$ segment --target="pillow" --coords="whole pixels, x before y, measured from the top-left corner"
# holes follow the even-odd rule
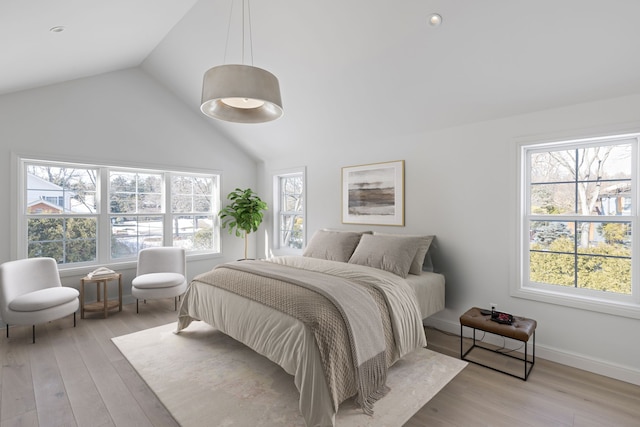
[[[363,265],[388,271],[406,279],[413,260],[423,240],[419,237],[412,237],[374,234],[370,235],[365,234],[361,238],[359,243],[349,261],[349,263]]]
[[[316,231],[303,253],[303,256],[308,257],[330,260],[343,262],[347,262],[353,253],[361,238],[362,232],[337,231],[323,230]]]
[[[431,235],[412,235],[392,234],[388,234],[375,232],[374,235],[387,236],[393,236],[399,238],[407,238],[412,239],[416,238],[420,239],[420,244],[413,260],[412,261],[409,271],[410,274],[420,275],[432,242],[435,236]],[[428,257],[429,264],[433,272],[433,267],[430,255]]]

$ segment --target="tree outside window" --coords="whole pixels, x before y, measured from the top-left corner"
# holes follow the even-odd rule
[[[297,172],[278,175],[274,181],[277,188],[276,192],[278,213],[276,229],[278,237],[278,247],[281,249],[291,249],[298,250],[303,248],[304,244],[304,223],[305,219],[304,204],[304,176],[303,172]]]

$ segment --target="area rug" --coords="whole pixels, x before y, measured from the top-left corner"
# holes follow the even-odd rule
[[[179,334],[174,334],[177,325],[173,323],[111,339],[182,427],[218,426],[304,427],[304,421],[298,410],[299,394],[290,375],[276,364],[203,322],[194,322]],[[336,417],[336,427],[400,427],[466,366],[466,362],[425,349],[419,349],[399,361],[389,370],[387,384],[392,390],[375,404],[373,417],[367,416],[350,401],[343,402]]]

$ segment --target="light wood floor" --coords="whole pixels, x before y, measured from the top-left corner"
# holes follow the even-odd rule
[[[178,426],[175,421],[111,342],[109,338],[176,321],[172,299],[141,304],[141,313],[136,316],[135,305],[127,305],[121,313],[112,313],[107,320],[92,316],[78,321],[77,327],[73,329],[71,317],[38,326],[36,344],[31,344],[31,327],[14,327],[10,329],[10,339],[0,336],[0,399],[0,427],[19,426]],[[407,423],[407,427],[432,426],[640,426],[640,387],[538,359],[527,382],[471,364],[464,370]],[[427,328],[429,348],[456,357],[459,351],[459,338]]]

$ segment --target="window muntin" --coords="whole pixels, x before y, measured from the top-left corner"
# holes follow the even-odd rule
[[[631,211],[622,209],[623,205],[630,206],[632,202],[631,193],[632,155],[632,144],[623,142],[615,145],[609,145],[578,147],[568,149],[531,152],[529,156],[530,214],[560,215],[573,213],[580,215],[629,215]]]
[[[276,202],[277,214],[275,228],[278,249],[289,250],[300,250],[304,247],[305,241],[304,225],[305,217],[305,193],[304,171],[285,173],[275,175],[274,183],[275,189],[274,194],[274,198]]]
[[[45,163],[25,163],[23,179],[25,194],[23,207],[26,229],[26,256],[31,257],[53,257],[59,264],[91,262],[95,261],[97,256],[97,229],[98,211],[96,203],[98,172],[96,168],[67,165],[57,165]]]
[[[144,173],[117,171],[110,171],[109,184],[110,213],[137,214],[163,213],[163,175],[159,173]]]
[[[164,245],[164,216],[149,215],[151,214],[164,213],[163,194],[163,173],[142,173],[135,171],[109,170],[109,205],[111,229],[110,244],[111,259],[133,258],[141,249]]]
[[[91,262],[96,260],[97,252],[96,226],[98,218],[92,217],[69,217],[65,216],[49,217],[40,216],[27,218],[27,226],[28,234],[27,241],[28,258],[41,257],[50,257],[55,259],[59,264]]]
[[[174,245],[185,247],[189,253],[219,253],[219,226],[216,221],[219,208],[219,175],[119,168],[18,158],[20,166],[22,194],[21,212],[16,230],[19,236],[18,257],[50,256],[56,259],[61,268],[135,259],[139,250],[145,247]],[[179,190],[170,184],[179,180],[178,176],[191,183],[189,208],[182,203],[171,204],[172,190]],[[184,192],[176,195],[176,201],[187,196]],[[172,209],[179,205],[177,216]],[[108,207],[103,212],[99,206]],[[169,213],[165,206],[172,206]]]
[[[631,222],[622,222],[542,221],[530,221],[529,279],[533,282],[545,283],[554,285],[611,292],[620,294],[631,295]],[[588,237],[582,244],[582,236],[588,232]]]
[[[527,246],[523,250],[523,288],[589,298],[593,300],[630,302],[638,300],[637,284],[634,287],[633,228],[637,213],[634,207],[636,190],[637,168],[635,158],[637,154],[637,135],[561,143],[522,146],[524,174],[522,195],[525,207],[521,225],[523,239]]]
[[[217,228],[217,215],[213,215],[218,209],[215,196],[218,186],[218,181],[215,177],[205,176],[183,175],[176,174],[171,176],[171,202],[173,245],[196,251],[212,251],[215,247],[215,242],[218,241],[216,232]]]

